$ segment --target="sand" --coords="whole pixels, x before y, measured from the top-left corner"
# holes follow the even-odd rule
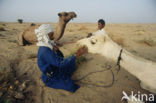
[[[35,45],[19,46],[17,42],[17,35],[28,27],[29,27],[30,23],[25,23],[21,24],[17,23],[0,23],[4,25],[5,31],[0,31],[0,67],[10,68],[10,63],[17,64],[13,66],[15,66],[16,74],[20,78],[20,81],[30,80],[34,82],[34,83],[28,85],[28,90],[32,91],[31,98],[33,98],[32,103],[121,103],[125,103],[125,101],[121,101],[122,95],[123,97],[122,91],[124,91],[129,95],[133,90],[136,94],[139,90],[142,93],[150,94],[151,93],[145,90],[140,87],[139,80],[126,71],[123,68],[119,69],[116,65],[116,63],[101,56],[97,54],[88,54],[84,55],[86,60],[77,66],[77,68],[72,77],[74,79],[79,79],[87,74],[92,73],[92,74],[88,76],[84,79],[76,83],[82,86],[74,93],[70,93],[66,91],[53,89],[45,86],[41,80],[41,73],[37,65],[37,55],[38,47]],[[127,50],[137,56],[156,62],[156,24],[107,24],[105,28],[106,31],[111,38],[120,45]],[[97,25],[94,23],[68,23],[64,35],[59,42],[68,42],[72,41],[75,42],[81,39],[86,37],[88,33],[97,31]],[[67,57],[74,51],[76,47],[76,43],[70,43],[72,44],[67,44],[60,48],[63,53]],[[97,87],[100,86],[104,86],[108,85],[112,83],[112,74],[109,68],[113,71],[114,78],[114,82],[112,86],[108,87]],[[55,28],[56,28],[55,22],[50,24]]]

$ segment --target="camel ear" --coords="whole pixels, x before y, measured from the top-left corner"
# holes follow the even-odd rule
[[[61,17],[63,15],[59,13],[58,12],[58,16]]]

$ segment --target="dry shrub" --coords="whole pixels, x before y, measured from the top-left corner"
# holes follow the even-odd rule
[[[69,32],[73,32],[75,30],[69,29],[68,30]]]
[[[108,32],[109,36],[113,41],[122,46],[125,46],[124,41],[124,39],[123,38],[114,36],[113,33],[109,32],[109,34]]]
[[[77,64],[78,65],[84,62],[87,62],[87,60],[85,56],[80,56],[77,60],[76,62]]]
[[[142,35],[145,34],[145,30],[136,30],[136,34],[138,35]]]
[[[88,30],[86,26],[85,25],[81,25],[81,27],[77,30]]]
[[[85,34],[89,34],[90,33],[87,29],[85,32]]]
[[[112,37],[113,42],[114,41],[118,44],[122,46],[125,46],[124,41],[124,39],[119,37],[118,38],[114,38]]]
[[[114,41],[117,41],[115,42],[122,46],[124,46],[124,39],[122,38],[118,38]]]
[[[3,83],[4,81],[4,84],[1,84],[0,89],[1,91],[1,88],[5,85],[7,85],[5,84],[9,81],[8,78],[11,77],[12,77],[11,69],[9,68],[5,68],[7,67],[0,66],[0,73],[1,77],[0,78],[0,82]]]
[[[35,23],[31,23],[30,26],[35,26],[36,24]]]
[[[0,31],[5,31],[5,29],[1,24],[0,27]]]
[[[0,34],[0,37],[6,37],[4,35]]]
[[[17,43],[18,43],[17,40],[8,40],[8,42]]]
[[[37,54],[35,53],[33,53],[29,55],[28,58],[29,59],[37,58]]]
[[[6,24],[3,24],[1,25],[6,26]]]
[[[149,38],[145,38],[141,40],[138,40],[137,42],[145,44],[149,46],[155,46],[156,45],[156,41],[152,40],[154,39]]]

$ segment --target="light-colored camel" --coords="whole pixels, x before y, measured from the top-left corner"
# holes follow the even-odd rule
[[[58,13],[59,19],[59,20],[56,31],[54,31],[54,33],[55,41],[59,40],[63,35],[64,33],[65,27],[66,29],[66,24],[72,19],[76,17],[76,13],[72,12],[60,12],[62,13]],[[19,45],[33,44],[37,42],[37,38],[34,32],[35,29],[39,27],[39,25],[31,25],[30,27],[23,32],[18,35],[18,41]]]
[[[111,39],[108,35],[101,35],[97,36],[91,36],[93,37],[83,39],[78,41],[78,45],[84,45],[88,47],[88,52],[92,53],[96,53],[101,54],[101,55],[111,59],[115,61],[116,63],[118,60],[120,54],[121,56],[120,65],[126,70],[133,75],[138,78],[141,82],[141,87],[145,89],[150,91],[151,92],[156,94],[156,63],[136,56],[127,51],[117,44],[112,40]]]

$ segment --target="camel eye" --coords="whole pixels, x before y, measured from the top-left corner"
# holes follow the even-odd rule
[[[63,15],[60,13],[58,13],[58,16],[61,17]]]
[[[96,44],[97,40],[98,39],[91,39],[90,43],[91,41],[91,44],[95,45],[93,44]]]
[[[66,16],[68,16],[68,13],[63,14]]]

